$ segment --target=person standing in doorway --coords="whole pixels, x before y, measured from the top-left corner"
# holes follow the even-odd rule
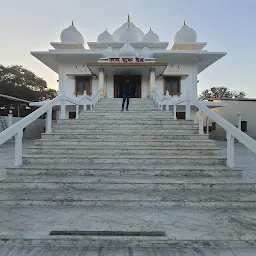
[[[128,111],[129,104],[131,92],[131,89],[132,85],[130,83],[129,79],[126,79],[125,83],[123,85],[123,99],[122,108],[121,112],[122,111],[124,110],[125,100],[126,102],[126,111]]]

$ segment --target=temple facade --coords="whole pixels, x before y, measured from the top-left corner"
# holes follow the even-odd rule
[[[223,57],[226,53],[222,52],[210,52],[204,49],[207,44],[206,42],[197,42],[197,32],[185,23],[175,35],[172,42],[162,42],[157,34],[151,28],[145,33],[133,23],[128,15],[127,22],[110,34],[107,29],[97,37],[97,42],[87,42],[88,47],[85,47],[85,41],[83,36],[77,29],[73,23],[67,28],[62,31],[60,35],[60,42],[51,42],[53,49],[47,51],[33,52],[30,53],[54,71],[59,74],[59,91],[64,91],[66,95],[72,98],[79,98],[85,92],[90,95],[101,89],[101,97],[116,98],[122,98],[122,84],[128,77],[132,85],[132,98],[144,98],[151,97],[154,87],[159,95],[164,95],[167,90],[174,100],[188,93],[197,99],[197,91],[198,75],[208,67],[218,60]],[[178,110],[178,115],[182,118],[184,109],[181,104]],[[74,111],[74,105],[67,108],[69,112]]]

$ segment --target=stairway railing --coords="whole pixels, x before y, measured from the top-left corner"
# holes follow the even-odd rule
[[[165,96],[160,97],[157,93],[155,89],[153,91],[153,100],[158,103],[156,100],[156,98],[161,100],[162,105],[163,100],[166,100],[166,110],[169,111],[169,105],[173,105],[174,119],[176,119],[176,109],[178,104],[185,102],[186,120],[191,120],[191,105],[195,106],[199,112],[199,134],[204,134],[203,125],[203,120],[204,114],[213,120],[226,131],[227,147],[227,160],[226,165],[231,168],[234,168],[235,164],[234,163],[234,140],[235,138],[243,144],[249,149],[256,154],[256,141],[246,134],[240,130],[232,124],[210,109],[204,104],[204,102],[194,98],[188,93],[185,97],[183,97],[176,101],[174,101],[170,98],[168,90]]]
[[[52,134],[52,110],[54,106],[59,105],[61,109],[60,112],[60,119],[66,119],[66,101],[70,102],[76,105],[76,109],[79,109],[79,105],[86,105],[87,101],[91,102],[91,106],[95,106],[95,103],[99,102],[100,96],[100,89],[92,97],[88,97],[85,92],[82,98],[78,101],[66,96],[65,95],[64,91],[60,91],[59,95],[54,99],[49,101],[39,108],[30,114],[8,128],[0,133],[0,146],[5,142],[10,139],[14,136],[15,140],[14,166],[20,166],[23,164],[22,159],[22,143],[23,133],[23,129],[29,125],[41,116],[47,112],[46,121],[46,126],[45,133]],[[78,116],[78,110],[77,112],[77,118]]]

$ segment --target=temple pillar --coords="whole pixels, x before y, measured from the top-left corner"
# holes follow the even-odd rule
[[[152,68],[150,70],[150,89],[149,96],[152,97],[153,93],[153,89],[155,89],[156,85],[155,87],[156,81],[155,74],[155,70],[156,69]]]
[[[104,97],[104,70],[105,69],[101,68],[99,70],[99,88],[101,91],[100,95],[102,96],[100,97]]]

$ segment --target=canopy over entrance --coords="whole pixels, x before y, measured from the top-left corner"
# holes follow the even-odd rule
[[[99,72],[100,69],[104,69],[104,73],[110,75],[149,75],[151,68],[155,69],[156,76],[160,76],[164,71],[168,64],[167,62],[155,62],[151,63],[87,63],[88,67],[92,73],[93,74],[97,76],[98,76]]]

